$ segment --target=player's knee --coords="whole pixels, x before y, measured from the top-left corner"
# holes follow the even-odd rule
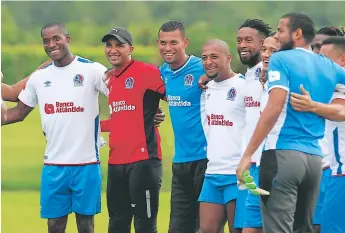
[[[94,231],[94,216],[88,216],[84,215],[76,214],[77,225],[78,231],[80,233],[93,233]]]
[[[58,218],[48,219],[48,232],[51,233],[64,233],[66,228],[67,222],[67,216],[63,216],[65,217]]]
[[[155,218],[143,218],[145,219],[140,218],[136,218],[135,217],[134,222],[136,233],[157,233],[157,219]]]

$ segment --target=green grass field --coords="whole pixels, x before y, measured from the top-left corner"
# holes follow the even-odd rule
[[[1,131],[2,153],[1,176],[2,193],[1,204],[2,206],[1,233],[42,233],[47,232],[46,221],[39,218],[39,193],[41,169],[43,165],[43,159],[45,144],[45,140],[42,133],[38,109],[36,108],[25,120],[24,122],[2,127]],[[167,114],[167,119],[160,127],[160,131],[162,140],[163,158],[163,180],[162,189],[160,197],[160,206],[158,220],[158,229],[160,233],[166,233],[168,230],[170,207],[171,162],[173,154],[173,134],[166,104],[162,103],[164,110]],[[108,215],[106,207],[105,193],[103,193],[102,206],[102,213],[96,216],[95,225],[95,233],[106,233],[108,225]],[[106,162],[108,158],[108,147],[101,148],[101,154],[103,177],[103,191],[106,186]],[[66,233],[77,233],[74,215],[70,215]],[[101,119],[106,119],[106,111],[104,115]],[[102,135],[107,139],[107,134]],[[14,106],[13,104],[8,106]]]

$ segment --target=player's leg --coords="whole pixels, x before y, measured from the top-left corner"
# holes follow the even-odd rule
[[[65,216],[57,218],[52,218],[48,219],[48,233],[65,233],[65,231],[67,224],[68,215]]]
[[[94,233],[94,216],[85,215],[77,214],[76,212],[76,218],[77,228],[79,233]]]
[[[299,187],[297,199],[296,210],[294,218],[294,223],[293,227],[294,233],[305,233],[314,232],[313,217],[318,196],[320,184],[322,173],[322,159],[320,156],[312,155],[307,155],[305,154],[303,158],[305,162],[304,165],[306,168],[306,175],[300,184]]]
[[[128,176],[126,173],[126,168],[128,168],[128,165],[115,165],[109,164],[108,167],[107,193],[107,204],[109,219],[108,233],[130,233],[133,214],[132,213],[130,198],[129,193],[129,185]]]
[[[68,167],[64,166],[56,166],[44,165],[42,170],[40,194],[40,204],[41,208],[40,212],[41,218],[48,219],[48,233],[64,233],[66,228],[67,220],[67,215],[71,213],[71,208],[70,193],[69,188],[70,178],[69,174]]]
[[[76,213],[76,220],[77,226],[79,233],[94,233],[94,215],[101,212],[101,186],[102,178],[100,164],[91,164],[89,165],[79,166],[75,166],[71,167],[72,174],[72,179],[70,184],[70,188],[72,195],[72,211]]]
[[[331,176],[327,184],[324,201],[324,206],[321,217],[321,233],[343,233],[345,230],[345,223],[344,219],[345,213],[345,176]]]
[[[233,233],[241,232],[241,229],[235,229],[234,225],[235,217],[235,213],[237,202],[236,198],[237,200],[239,190],[237,184],[237,179],[236,175],[221,175],[223,176],[219,176],[218,180],[223,190],[223,199],[225,204],[226,202],[226,212],[227,220],[229,228],[229,231]]]
[[[219,233],[223,229],[224,223],[225,212],[224,191],[222,179],[219,175],[215,175],[205,174],[205,177],[201,193],[199,198],[200,206],[200,226],[199,233]]]
[[[331,170],[329,166],[328,167],[323,169],[321,181],[320,185],[318,198],[317,202],[313,219],[314,229],[315,233],[320,233],[321,215],[324,199],[325,192],[325,188],[328,181],[331,175]]]
[[[306,169],[304,165],[306,163],[307,155],[296,151],[278,150],[267,150],[262,155],[260,169],[260,188],[264,189],[270,192],[270,196],[262,196],[261,208],[262,212],[263,230],[266,233],[290,233],[293,231],[294,215],[296,207],[297,197],[300,180],[304,179],[306,173]]]
[[[159,194],[161,186],[162,178],[162,162],[159,160],[146,160],[131,164],[129,172],[129,182],[130,198],[134,215],[134,225],[136,233],[157,233],[157,219],[159,203]]]
[[[200,165],[196,160],[195,162],[177,163],[172,163],[172,171],[171,200],[169,228],[169,233],[196,233],[198,226],[198,191],[200,195],[200,192],[203,181],[206,168],[204,167],[204,163],[208,161],[200,162]]]
[[[246,200],[245,215],[245,220],[244,220],[242,233],[261,233],[262,231],[262,219],[260,205],[260,196],[252,194],[250,191],[249,193]],[[259,186],[260,185],[259,180],[260,167],[257,167],[252,175],[256,184]]]

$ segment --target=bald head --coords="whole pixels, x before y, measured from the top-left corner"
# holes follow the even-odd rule
[[[224,53],[226,56],[229,55],[230,55],[230,50],[228,45],[225,41],[218,39],[210,39],[212,40],[208,40],[204,45],[204,47],[207,46],[211,46],[218,47],[219,51]]]

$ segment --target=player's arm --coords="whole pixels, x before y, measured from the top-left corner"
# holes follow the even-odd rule
[[[300,112],[311,112],[323,117],[329,120],[334,121],[345,121],[345,101],[341,93],[335,93],[335,98],[330,104],[326,104],[318,102],[312,100],[309,93],[304,89],[301,84],[300,89],[302,94],[291,93],[290,100],[291,105],[294,110]]]
[[[18,122],[23,121],[26,117],[33,109],[33,107],[30,107],[19,101],[16,107],[11,108],[7,110],[6,119],[5,125],[10,124]]]
[[[7,108],[4,102],[1,100],[1,125],[4,125],[7,120]]]
[[[19,94],[24,88],[31,74],[29,76],[22,80],[18,82],[11,86],[3,83],[1,85],[1,91],[3,100],[13,102],[18,102],[18,98]],[[47,61],[43,63],[35,69],[35,71],[39,69],[41,69],[45,67],[53,61],[51,60],[47,60]]]
[[[286,97],[289,90],[289,82],[287,72],[284,66],[283,67],[277,57],[278,56],[273,55],[270,60],[269,70],[268,75],[269,97],[267,104],[260,117],[253,134],[249,142],[239,165],[237,169],[237,176],[240,181],[243,181],[242,176],[243,172],[249,169],[251,162],[251,157],[259,147],[276,123],[278,118],[281,113],[286,101]]]

